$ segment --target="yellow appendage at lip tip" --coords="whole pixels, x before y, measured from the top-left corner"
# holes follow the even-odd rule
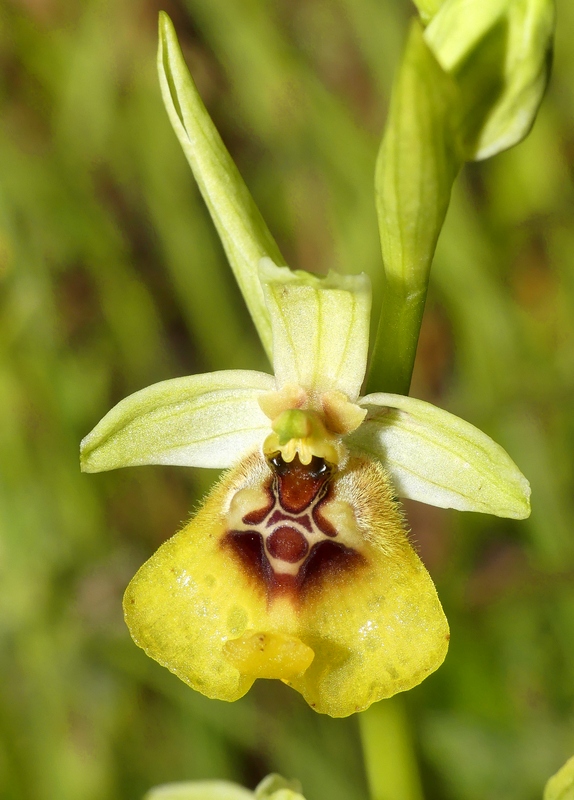
[[[223,648],[224,657],[242,673],[255,678],[264,678],[289,680],[304,673],[310,665],[314,657],[314,652],[297,637],[273,632],[261,632],[257,633],[250,631],[237,639],[226,642]]]

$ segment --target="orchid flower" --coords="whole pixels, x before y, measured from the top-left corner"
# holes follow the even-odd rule
[[[367,362],[370,296],[368,277],[331,275],[323,279],[263,261],[259,268],[272,328],[274,376],[254,371],[224,371],[165,381],[147,388],[121,401],[82,442],[83,469],[90,472],[143,464],[229,468],[194,518],[142,567],[127,589],[124,604],[126,620],[136,644],[191,686],[211,697],[233,701],[246,693],[256,678],[279,678],[300,692],[314,709],[340,717],[368,707],[372,702],[415,686],[442,663],[448,647],[449,629],[430,577],[409,542],[395,494],[440,506],[521,518],[528,515],[528,484],[504,450],[473,426],[425,402],[400,395],[381,394],[359,395]]]
[[[124,598],[125,619],[136,644],[192,687],[210,697],[231,701],[243,697],[257,678],[276,678],[296,689],[315,710],[339,717],[367,708],[371,703],[417,685],[441,664],[448,650],[449,628],[431,578],[410,544],[398,496],[439,506],[523,519],[529,514],[529,484],[504,450],[472,425],[428,403],[402,395],[383,393],[360,394],[367,368],[371,291],[367,275],[319,277],[274,264],[270,237],[191,83],[168,18],[160,23],[160,76],[170,117],[197,176],[266,348],[272,354],[273,374],[245,370],[222,371],[164,381],[129,396],[112,409],[82,442],[82,469],[91,472],[150,463],[227,469],[195,516],[144,564],[129,585]]]

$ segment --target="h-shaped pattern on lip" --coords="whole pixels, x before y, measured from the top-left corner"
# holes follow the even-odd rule
[[[363,557],[354,549],[337,540],[340,534],[324,513],[330,503],[336,468],[320,458],[314,456],[309,465],[302,464],[297,456],[290,462],[285,462],[279,453],[269,458],[270,474],[264,489],[268,502],[240,516],[230,514],[230,527],[222,542],[223,546],[230,549],[251,576],[265,588],[269,599],[278,594],[291,594],[295,598],[303,594],[321,579],[334,571],[339,572],[363,561]]]

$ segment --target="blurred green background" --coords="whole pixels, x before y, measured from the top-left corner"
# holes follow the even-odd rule
[[[120,612],[122,591],[137,568],[188,516],[215,475],[201,471],[151,466],[98,475],[79,474],[78,442],[116,401],[141,387],[171,377],[220,368],[267,368],[202,201],[161,104],[155,69],[157,11],[170,12],[202,96],[291,266],[313,270],[369,271],[376,285],[380,259],[373,195],[374,160],[408,20],[414,9],[402,0],[0,0],[0,798],[7,800],[138,800],[151,785],[170,780],[223,777],[252,786],[271,769],[301,779],[308,800],[364,800],[366,793],[356,718],[333,720],[314,714],[299,696],[276,682],[259,681],[247,697],[232,705],[204,699],[148,658],[130,640]],[[436,259],[411,392],[469,419],[504,445],[533,484],[533,517],[522,523],[408,504],[413,537],[435,580],[452,628],[451,650],[442,669],[405,697],[428,800],[535,800],[548,776],[574,752],[574,194],[574,4],[559,0],[554,78],[531,136],[514,150],[466,169],[458,181]]]

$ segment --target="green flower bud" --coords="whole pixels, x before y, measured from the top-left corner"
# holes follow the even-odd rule
[[[543,800],[574,800],[574,756],[568,760],[556,774],[551,777],[547,783],[544,791]]]
[[[271,774],[262,780],[253,793],[237,784],[225,781],[198,781],[167,784],[153,788],[146,794],[144,800],[306,800],[300,792],[300,786],[298,781],[289,781],[276,774]]]

